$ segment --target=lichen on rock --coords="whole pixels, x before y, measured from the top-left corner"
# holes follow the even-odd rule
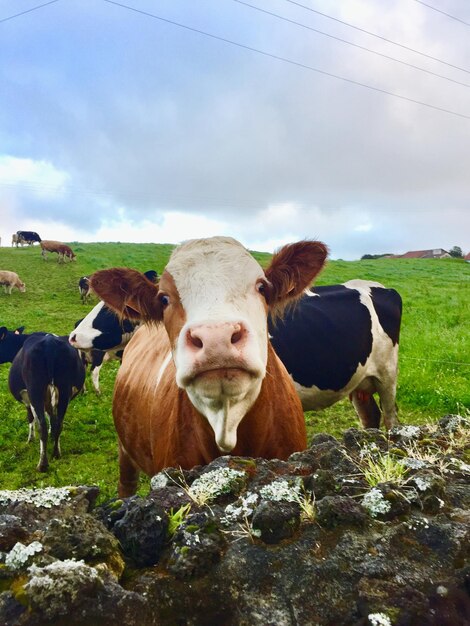
[[[48,487],[40,489],[21,489],[14,491],[10,491],[4,490],[0,491],[0,505],[4,505],[12,503],[22,502],[29,503],[37,507],[51,508],[53,506],[59,505],[65,500],[70,498],[72,487]]]
[[[87,565],[82,561],[77,561],[70,558],[63,561],[57,561],[44,567],[30,566],[29,571],[30,577],[24,588],[31,607],[50,619],[66,614],[82,603],[96,596],[98,592],[103,586],[103,581],[96,569]]]
[[[20,542],[17,542],[6,556],[5,561],[6,566],[13,570],[19,570],[25,567],[34,555],[43,551],[43,545],[38,541],[34,541],[29,544],[25,545]]]
[[[213,501],[220,496],[231,493],[239,493],[241,489],[245,484],[246,476],[245,472],[228,468],[220,468],[201,474],[200,478],[196,478],[188,489],[188,493],[197,503],[202,504]]]
[[[371,488],[363,497],[361,503],[364,508],[366,508],[370,515],[375,518],[380,515],[383,515],[387,513],[391,510],[391,506],[389,502],[385,499],[380,489],[376,488]]]

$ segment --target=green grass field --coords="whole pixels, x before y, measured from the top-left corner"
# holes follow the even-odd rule
[[[357,278],[377,280],[400,291],[404,307],[400,348],[400,370],[397,399],[400,419],[407,424],[434,422],[446,413],[467,413],[470,409],[470,265],[460,260],[401,260],[382,259],[356,262],[330,261],[316,284],[330,284]],[[61,441],[63,456],[59,461],[52,460],[49,472],[41,475],[35,471],[40,444],[27,444],[26,410],[9,393],[7,383],[9,364],[0,365],[0,489],[85,483],[100,485],[103,500],[115,495],[118,471],[116,442],[111,413],[112,391],[118,363],[105,364],[101,372],[102,396],[96,397],[88,381],[88,392],[72,401],[66,416]],[[0,269],[15,270],[26,284],[26,294],[14,290],[9,297],[0,288],[0,324],[12,329],[21,325],[26,326],[26,332],[41,330],[58,334],[69,334],[76,321],[85,315],[98,300],[82,306],[78,290],[78,277],[106,267],[127,266],[143,271],[154,269],[161,272],[172,249],[171,245],[115,243],[71,243],[78,259],[76,263],[58,264],[54,254],[44,263],[38,247],[0,248]],[[357,425],[356,415],[347,400],[322,411],[306,414],[309,433],[328,432],[338,437],[346,428]],[[254,254],[263,265],[268,262],[269,254]],[[148,481],[142,478],[142,490]]]

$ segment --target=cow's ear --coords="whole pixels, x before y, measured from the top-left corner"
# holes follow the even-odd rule
[[[8,332],[6,327],[2,326],[1,328],[0,326],[0,341],[4,340],[6,337]]]
[[[149,270],[143,273],[145,277],[153,283],[157,284],[158,282],[158,273],[154,270]]]
[[[90,287],[105,303],[111,309],[121,318],[126,318],[134,320],[159,322],[162,318],[162,308],[157,298],[158,288],[140,272],[127,268],[112,268],[114,269],[96,271],[90,278]]]
[[[14,333],[20,335],[18,334],[23,334],[23,332],[25,328],[25,326],[21,326],[17,328],[16,328],[14,332]]]
[[[291,300],[300,297],[305,289],[311,285],[313,280],[324,266],[328,252],[327,247],[322,242],[304,240],[296,243],[286,245],[274,254],[270,265],[265,271],[266,277],[270,283],[269,292],[269,304],[273,309],[281,308]]]

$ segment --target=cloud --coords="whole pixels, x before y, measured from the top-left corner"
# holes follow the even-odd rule
[[[105,226],[101,227],[94,235],[94,239],[101,241],[113,241],[120,240],[125,234],[125,240],[143,243],[150,242],[177,243],[192,238],[209,237],[222,234],[228,234],[228,225],[221,220],[210,219],[201,215],[188,214],[180,212],[171,212],[165,213],[160,224],[145,219],[138,223],[127,220],[122,211],[121,218],[110,222]]]
[[[27,158],[17,158],[7,155],[0,155],[0,184],[24,184],[33,188],[36,193],[43,195],[47,195],[51,194],[55,195],[63,189],[69,179],[69,175],[65,172],[57,170],[52,164],[44,161],[37,161]]]

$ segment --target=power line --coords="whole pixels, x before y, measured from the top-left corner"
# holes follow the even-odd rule
[[[330,15],[326,14],[300,3],[295,0],[285,0],[285,1],[326,18],[337,22],[381,40],[425,57],[466,73],[470,74],[470,70],[457,66],[438,58],[400,43],[394,41],[345,21],[341,20]]]
[[[470,23],[467,22],[460,18],[450,14],[442,10],[430,5],[426,3],[421,0],[413,0],[416,2],[426,7],[439,13],[444,15],[449,18],[459,22],[467,26],[470,26]]]
[[[426,69],[373,50],[363,46],[333,35],[280,15],[256,6],[242,0],[233,0],[234,2],[274,17],[281,20],[303,28],[316,33],[357,48],[370,53],[406,66],[431,75],[465,87],[470,88],[470,84],[458,81],[448,77]]]
[[[465,119],[470,120],[470,115],[464,114],[398,94],[351,79],[322,70],[318,68],[277,55],[207,32],[142,10],[111,0],[103,0],[104,2],[118,6],[125,9],[178,27],[240,48],[280,61],[339,80],[405,101]]]
[[[50,1],[40,5],[31,8],[16,14],[10,16],[5,18],[0,19],[0,23],[4,22],[34,11],[54,3],[58,2],[60,0],[50,0]]]

